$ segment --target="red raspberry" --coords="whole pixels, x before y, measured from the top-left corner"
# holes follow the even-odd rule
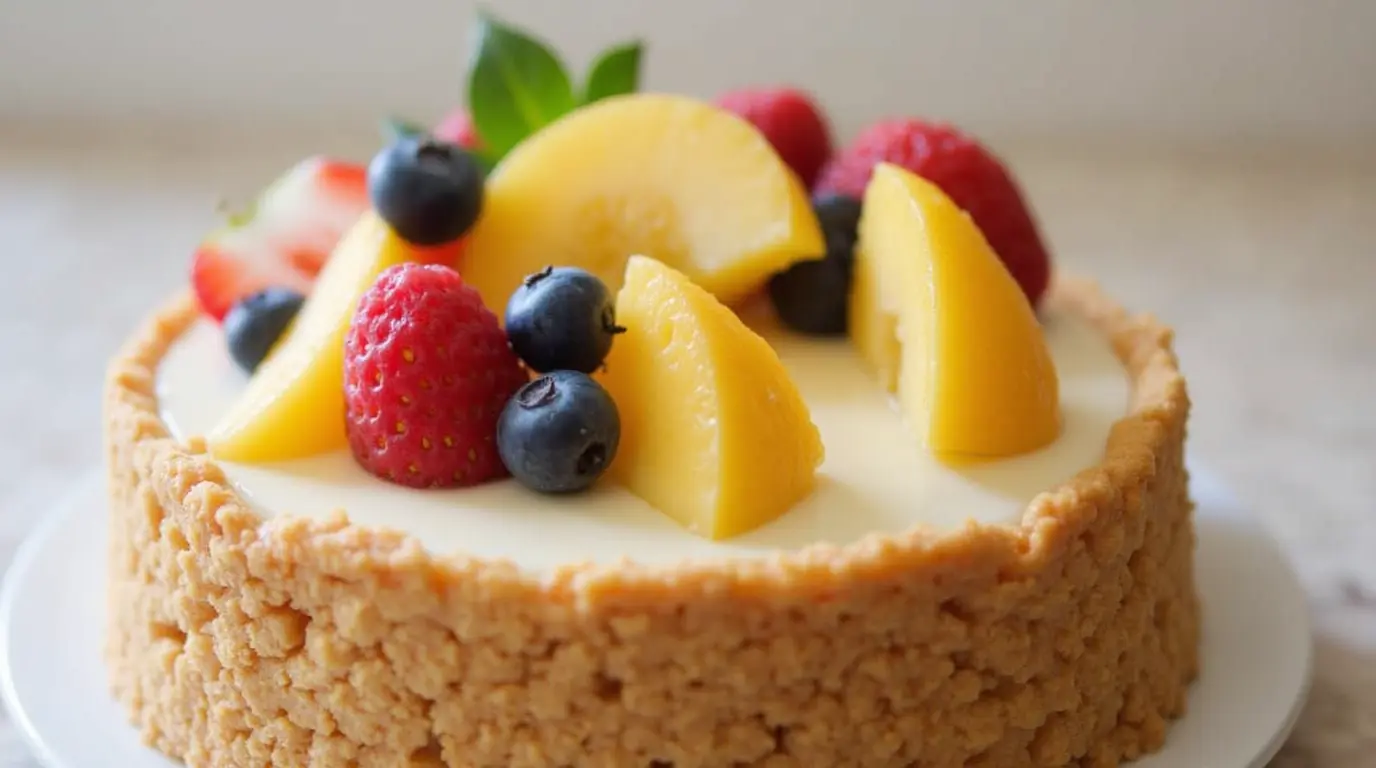
[[[386,270],[361,297],[344,345],[346,428],[352,452],[359,463],[372,474],[408,487],[437,487],[474,485],[507,474],[496,448],[496,423],[508,399],[528,380],[494,314],[484,306],[476,290],[466,285],[455,270],[439,265],[403,264]]]
[[[482,143],[470,114],[464,109],[460,107],[449,112],[437,125],[433,131],[434,137],[457,145],[466,149],[475,149],[480,147]]]
[[[879,161],[898,165],[934,183],[971,216],[1035,308],[1049,283],[1050,259],[1033,218],[1016,183],[1000,161],[976,141],[949,126],[908,119],[878,122],[862,132],[850,145],[833,157],[822,171],[817,184],[816,193],[838,193],[861,199],[874,167]]]
[[[746,89],[729,92],[718,97],[716,104],[748,121],[761,131],[782,159],[799,177],[807,187],[811,187],[818,173],[831,155],[832,145],[828,124],[816,105],[808,95],[793,89],[778,88],[774,89]]]

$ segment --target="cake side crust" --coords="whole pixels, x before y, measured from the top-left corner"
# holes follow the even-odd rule
[[[815,546],[761,560],[692,564],[681,568],[577,565],[538,580],[509,563],[432,555],[405,534],[352,526],[343,514],[324,522],[282,517],[264,520],[243,503],[199,443],[173,440],[157,414],[156,370],[167,349],[196,318],[194,305],[183,297],[155,314],[112,363],[106,387],[105,428],[111,511],[107,660],[114,692],[150,744],[195,766],[721,766],[1044,766],[1111,766],[1159,747],[1197,669],[1199,613],[1193,578],[1194,528],[1182,453],[1189,402],[1166,329],[1150,318],[1129,316],[1091,283],[1061,279],[1049,300],[1085,316],[1107,335],[1132,378],[1133,405],[1111,433],[1103,462],[1032,501],[1018,526],[974,526],[941,535],[919,528],[898,536],[876,534],[846,546]]]

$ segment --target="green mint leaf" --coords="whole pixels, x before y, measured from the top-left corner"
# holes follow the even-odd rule
[[[568,74],[554,53],[543,43],[512,27],[503,24],[487,14],[480,11],[474,31],[475,37],[468,81],[469,109],[479,134],[483,137],[488,158],[498,160],[526,137],[574,108],[576,101]]]
[[[381,130],[386,141],[393,142],[399,139],[414,136],[422,136],[428,134],[428,130],[408,120],[394,116],[389,116],[382,121]]]
[[[614,46],[602,52],[591,66],[583,94],[582,103],[588,104],[610,96],[632,93],[637,90],[639,81],[639,68],[643,47],[641,41],[634,41]]]

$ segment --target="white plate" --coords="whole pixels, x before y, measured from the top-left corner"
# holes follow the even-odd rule
[[[1196,471],[1193,489],[1198,506],[1197,577],[1204,604],[1203,675],[1191,693],[1188,716],[1172,727],[1164,750],[1133,764],[1133,768],[1260,768],[1274,755],[1293,725],[1308,688],[1312,648],[1305,595],[1275,544],[1219,484]],[[106,544],[106,504],[100,479],[94,478],[84,484],[26,541],[0,590],[0,693],[8,710],[41,763],[48,768],[169,768],[177,764],[139,744],[138,736],[108,694],[101,655]]]

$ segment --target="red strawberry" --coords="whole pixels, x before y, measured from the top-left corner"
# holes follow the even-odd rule
[[[507,474],[496,445],[497,422],[506,402],[528,380],[494,314],[484,306],[478,291],[466,285],[455,270],[441,265],[404,264],[385,270],[361,297],[344,344],[345,427],[355,459],[373,475],[411,487],[442,487],[474,485]]]
[[[970,215],[1035,307],[1049,284],[1050,259],[1035,222],[1016,183],[1000,161],[976,141],[949,126],[908,119],[884,121],[870,126],[826,165],[817,181],[816,194],[834,193],[861,199],[875,164],[882,162],[896,164],[934,183]]]
[[[269,287],[286,287],[305,294],[339,239],[369,206],[366,188],[366,170],[362,166],[314,156],[299,163],[270,185],[261,195],[247,215],[233,218],[228,226],[210,235],[196,250],[191,269],[191,284],[203,311],[219,322],[232,306],[245,297]]]
[[[807,187],[811,187],[818,173],[830,156],[832,147],[829,127],[819,108],[808,95],[794,89],[776,88],[772,89],[746,89],[729,92],[718,97],[716,104],[748,121],[761,131],[782,159],[800,178]]]
[[[470,114],[464,108],[456,108],[445,116],[435,128],[433,132],[434,137],[457,145],[466,149],[474,149],[480,147],[482,143]]]

